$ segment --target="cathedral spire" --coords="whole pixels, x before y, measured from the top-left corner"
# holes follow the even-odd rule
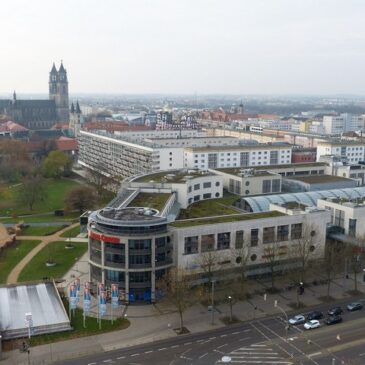
[[[13,102],[17,101],[16,100],[16,93],[14,89],[13,94]]]
[[[66,69],[65,71],[63,64],[63,62],[61,59],[61,62],[60,67],[58,72],[61,73],[66,73]]]
[[[72,101],[70,112],[72,113],[76,112],[75,111],[74,103]]]
[[[77,114],[81,114],[82,113],[80,108],[78,100],[77,99],[76,108],[76,112]]]
[[[57,74],[57,70],[56,69],[54,61],[53,64],[51,71],[51,74]]]

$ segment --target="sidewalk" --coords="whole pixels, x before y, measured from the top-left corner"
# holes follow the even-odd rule
[[[130,327],[122,331],[118,331],[39,346],[31,348],[31,364],[49,364],[53,362],[90,354],[151,342],[176,336],[173,329],[179,327],[179,318],[177,314],[167,303],[162,302],[155,305],[132,305],[120,309],[121,314],[125,308],[127,316],[131,323]],[[281,307],[286,311],[293,311],[292,305],[296,302],[296,293],[294,289],[283,293],[268,294],[265,302],[263,295],[255,295],[248,301],[233,304],[233,315],[241,321],[245,321],[264,317],[268,315],[282,315],[278,308],[273,307],[276,299]],[[217,306],[219,310],[215,315],[215,324],[211,325],[211,313],[202,305],[196,304],[184,313],[184,325],[192,334],[224,326],[221,318],[229,316],[230,310],[228,303]],[[300,301],[307,306],[311,306],[324,303],[319,298],[324,296],[326,292],[326,285],[319,285],[306,288],[304,295],[300,296]],[[331,290],[331,297],[337,299],[352,298],[345,290],[353,289],[353,279],[345,280],[341,278],[334,281]],[[65,275],[66,285],[76,277],[81,277],[81,282],[88,281],[87,256],[83,256],[79,262]],[[16,351],[4,353],[7,359],[0,364],[27,364],[27,355]],[[365,294],[365,286],[359,277],[358,289]],[[309,310],[305,308],[295,312],[305,312]],[[256,285],[261,289],[263,284],[261,282]]]

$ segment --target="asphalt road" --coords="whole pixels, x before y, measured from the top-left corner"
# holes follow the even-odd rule
[[[266,365],[358,365],[365,365],[365,308],[361,311],[349,313],[345,311],[342,323],[328,326],[322,323],[321,328],[308,331],[301,326],[292,327],[287,333],[285,328],[286,323],[282,317],[269,318],[226,327],[212,331],[197,334],[178,336],[167,340],[131,347],[58,363],[65,365],[100,365],[111,364],[142,365],[146,364],[167,365],[201,365],[222,364],[222,356],[229,356],[234,364],[255,365],[259,364]],[[325,312],[332,305],[322,305],[316,308]]]

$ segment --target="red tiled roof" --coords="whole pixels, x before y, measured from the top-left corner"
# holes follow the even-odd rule
[[[27,131],[28,129],[12,121],[8,121],[4,122],[0,122],[0,132],[10,132],[23,131]]]
[[[55,140],[56,145],[58,150],[65,151],[73,151],[78,149],[78,147],[77,140],[75,139],[62,136],[59,139]]]

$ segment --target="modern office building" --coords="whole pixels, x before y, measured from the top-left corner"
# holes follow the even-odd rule
[[[283,265],[294,264],[296,259],[289,255],[290,247],[295,246],[302,239],[309,239],[313,258],[323,257],[326,230],[326,226],[330,219],[330,211],[315,209],[289,209],[291,207],[272,204],[266,212],[251,213],[231,205],[235,200],[234,196],[223,193],[223,177],[213,172],[183,169],[178,171],[168,171],[132,177],[125,180],[117,197],[106,207],[90,214],[88,220],[90,279],[94,282],[103,282],[108,286],[112,283],[118,283],[123,292],[125,301],[154,301],[158,296],[158,281],[172,266],[186,270],[200,282],[207,280],[200,258],[207,252],[217,253],[219,269],[234,275],[244,255],[248,257],[247,275],[257,275],[269,272],[267,251],[271,244],[278,244],[280,248],[278,269]]]

